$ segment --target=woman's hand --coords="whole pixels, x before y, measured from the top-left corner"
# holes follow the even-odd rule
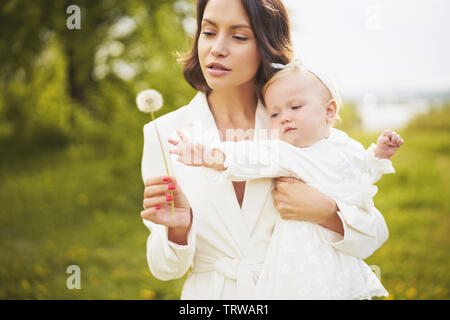
[[[187,235],[192,221],[192,217],[190,205],[180,187],[177,183],[175,177],[170,177],[160,176],[147,179],[145,184],[143,205],[144,209],[140,214],[142,218],[158,224],[164,225],[169,227],[169,240],[179,244],[187,244]],[[174,201],[174,214],[171,213],[171,206],[172,196]]]
[[[282,177],[276,179],[272,193],[275,208],[279,211],[281,218],[288,220],[292,220],[307,221],[322,225],[326,228],[344,235],[343,225],[337,213],[338,209],[336,202],[331,198],[305,183],[301,180],[292,178]]]

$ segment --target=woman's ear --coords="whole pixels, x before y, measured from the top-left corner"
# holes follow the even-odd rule
[[[337,105],[335,100],[333,99],[332,99],[327,103],[326,108],[326,120],[327,124],[329,124],[333,123],[334,120],[336,115],[337,109]]]

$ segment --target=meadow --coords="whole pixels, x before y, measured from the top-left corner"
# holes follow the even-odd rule
[[[139,215],[142,205],[143,185],[140,170],[142,146],[142,127],[139,123],[134,129],[115,133],[127,137],[122,144],[110,146],[95,142],[71,144],[59,148],[36,144],[20,145],[10,144],[1,146],[0,174],[0,299],[179,299],[184,278],[163,283],[152,276],[147,266],[145,250],[148,233]],[[381,271],[381,280],[390,294],[389,299],[450,299],[450,278],[448,274],[450,245],[450,192],[448,184],[450,180],[450,107],[415,118],[407,127],[397,131],[404,137],[405,144],[393,158],[396,174],[382,177],[375,203],[386,219],[390,234],[388,241],[366,261],[370,265],[377,265]],[[69,290],[66,285],[67,276],[66,270],[69,265],[79,265],[81,272],[81,289]],[[379,135],[352,128],[348,133],[368,147]]]

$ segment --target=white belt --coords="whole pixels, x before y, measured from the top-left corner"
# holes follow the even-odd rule
[[[255,283],[253,279],[253,274],[259,272],[263,263],[263,259],[256,259],[253,257],[249,257],[241,259],[226,257],[218,259],[196,253],[192,273],[201,273],[214,271],[213,286],[213,297],[210,299],[220,300],[225,281],[227,278],[236,281],[236,299],[254,299],[255,289]]]

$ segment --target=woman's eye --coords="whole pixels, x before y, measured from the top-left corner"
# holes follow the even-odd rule
[[[274,118],[279,114],[275,113],[271,115],[271,118]]]
[[[212,36],[215,34],[211,32],[210,32],[205,31],[201,33],[207,36]]]
[[[238,39],[236,40],[245,41],[249,39],[244,37],[239,36],[235,36],[232,38]]]
[[[290,108],[293,110],[295,110],[302,107],[300,106],[294,106]]]

